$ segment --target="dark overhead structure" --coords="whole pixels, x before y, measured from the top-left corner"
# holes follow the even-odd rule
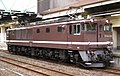
[[[120,10],[120,2],[116,2],[116,3],[109,4],[100,6],[93,7],[85,9],[85,11],[86,11],[93,14],[93,15],[105,13],[111,12],[118,11]]]
[[[11,21],[12,19],[10,13],[11,12],[1,12],[0,16],[1,16],[0,20],[1,24],[2,22]]]
[[[0,23],[11,22],[15,20],[16,20],[21,24],[22,23],[29,22],[33,22],[43,19],[41,18],[37,18],[37,14],[36,14],[33,12],[28,12],[28,11],[24,13],[21,13],[21,11],[11,10],[11,12],[5,12],[4,10],[0,10]]]

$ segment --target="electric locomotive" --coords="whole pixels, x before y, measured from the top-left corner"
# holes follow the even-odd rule
[[[35,56],[38,57],[50,59],[63,61],[66,62],[78,64],[83,66],[84,67],[107,67],[114,63],[111,49],[112,47],[113,42],[112,41],[112,25],[110,21],[106,19],[98,19],[90,20],[92,19],[87,19],[85,20],[70,20],[68,21],[56,22],[41,24],[42,21],[38,21],[33,25],[31,25],[27,27],[22,27],[10,29],[7,30],[7,39],[8,51],[11,53],[23,55]]]

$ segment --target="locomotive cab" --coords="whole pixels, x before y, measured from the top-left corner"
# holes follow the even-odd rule
[[[112,41],[112,24],[105,21],[101,21],[97,22],[98,21],[94,22],[88,22],[84,23],[81,27],[82,27],[81,35],[84,35],[84,40],[83,44],[84,43],[83,47],[85,47],[82,49],[86,51],[79,51],[79,53],[83,61],[84,67],[106,67],[112,65],[114,63],[113,59],[112,50],[111,52],[113,42]]]

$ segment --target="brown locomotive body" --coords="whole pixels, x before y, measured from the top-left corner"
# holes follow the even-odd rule
[[[36,22],[36,26],[23,27],[19,28],[9,29],[7,31],[7,38],[8,50],[11,52],[19,54],[23,54],[33,56],[43,57],[52,59],[61,60],[68,62],[70,62],[83,65],[85,67],[102,67],[109,66],[107,65],[113,63],[111,51],[109,47],[112,45],[112,32],[111,23],[109,22],[105,22],[108,20],[97,20],[97,19],[93,21],[89,20],[83,20],[71,21],[55,23],[47,24],[43,24],[41,25]]]

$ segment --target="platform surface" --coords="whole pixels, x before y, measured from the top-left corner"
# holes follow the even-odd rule
[[[0,43],[0,50],[7,50],[7,44],[5,43]]]

